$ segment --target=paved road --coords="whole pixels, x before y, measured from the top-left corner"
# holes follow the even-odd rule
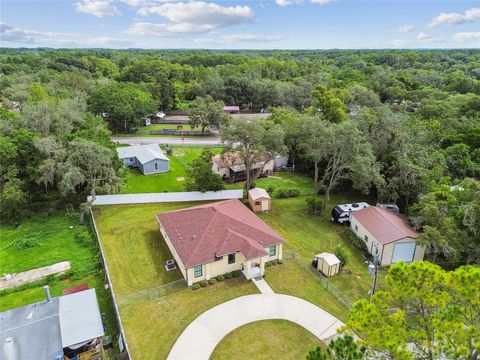
[[[309,302],[293,296],[277,294],[258,294],[243,296],[221,304],[205,312],[197,318],[185,329],[172,348],[167,359],[172,360],[194,360],[208,359],[217,345],[228,333],[245,324],[260,320],[283,319],[296,323],[308,330],[321,340],[327,343],[331,337],[335,335],[338,328],[344,326],[342,322],[327,312]]]
[[[115,142],[126,144],[135,145],[150,144],[155,143],[160,144],[183,145],[181,144],[190,145],[221,145],[222,143],[219,137],[190,138],[185,138],[184,141],[179,137],[118,137],[113,136],[111,139]]]

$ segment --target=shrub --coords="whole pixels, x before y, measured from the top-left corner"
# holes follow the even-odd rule
[[[265,262],[265,267],[271,267],[272,265],[272,263],[271,262],[267,262],[266,264]]]
[[[44,233],[41,231],[39,232],[31,233],[18,238],[16,238],[8,244],[5,248],[8,248],[13,247],[17,250],[23,250],[43,245],[40,241],[40,239],[44,237]]]
[[[348,259],[348,255],[346,251],[342,246],[338,245],[337,246],[335,252],[335,254],[340,261],[341,261],[341,265],[343,266],[347,263]]]
[[[203,287],[203,288],[208,286],[208,282],[204,280],[205,281],[202,281],[200,282],[200,286]]]
[[[282,190],[278,190],[277,195],[278,198],[288,198],[297,197],[299,194],[300,193],[298,189],[280,189]]]
[[[266,190],[269,194],[273,194],[274,190],[275,192],[275,187],[273,186],[268,186]]]
[[[215,278],[212,278],[208,280],[208,283],[211,285],[215,284],[217,281]]]
[[[216,280],[220,282],[224,281],[224,279],[225,279],[223,275],[218,275],[216,278]]]
[[[196,283],[197,284],[193,284],[191,287],[192,290],[196,290],[200,288],[200,284]]]
[[[322,198],[313,196],[312,197],[308,197],[306,200],[307,208],[307,214],[317,216],[319,216],[323,214],[324,206],[324,202]]]
[[[279,259],[278,258],[277,263],[280,264],[278,265],[283,264],[283,260]]]
[[[279,263],[278,262],[277,260],[273,260],[271,261],[270,261],[273,266],[275,266]]]
[[[366,243],[356,235],[354,231],[352,231],[349,227],[345,227],[345,235],[352,245],[359,249],[363,252],[367,254],[368,254],[368,251]]]
[[[225,275],[224,273],[224,278],[227,279],[231,279],[232,278],[232,274],[230,273],[226,273]]]
[[[239,270],[235,270],[231,272],[233,278],[239,277],[241,275],[241,271]]]
[[[82,246],[89,247],[94,245],[94,241],[93,238],[89,232],[85,230],[77,228],[74,233],[74,239],[78,244]]]

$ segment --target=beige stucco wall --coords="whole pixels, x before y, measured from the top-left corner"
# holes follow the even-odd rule
[[[248,199],[251,209],[255,212],[262,212],[262,203],[263,201],[267,201],[268,203],[268,209],[265,211],[270,211],[271,209],[272,204],[272,200],[268,198],[262,197],[263,198],[259,198],[254,201],[249,194]],[[261,202],[260,203],[260,205],[255,205],[255,202]]]
[[[172,244],[167,235],[164,229],[160,223],[159,224],[160,231],[169,249],[177,264],[177,265],[185,279],[187,280],[187,277],[186,270],[181,260]]]
[[[212,166],[212,170],[213,172],[218,174],[222,177],[224,176],[228,177],[230,173],[230,171],[229,167],[226,167],[220,168],[218,164],[214,162],[213,162]]]
[[[379,245],[378,246],[378,253],[381,258],[380,262],[382,266],[388,266],[392,264],[392,260],[394,245],[395,243],[408,242],[416,242],[416,239],[407,237],[385,245],[384,246],[377,241],[372,234],[367,231],[363,225],[358,222],[354,216],[352,215],[350,228],[356,233],[358,237],[365,241],[366,244],[369,252],[371,254],[375,244]],[[415,250],[414,257],[414,261],[422,261],[424,257],[425,251],[425,247],[417,244]],[[364,239],[365,235],[367,235],[368,239],[366,242]],[[355,226],[357,226],[359,230],[355,230]]]

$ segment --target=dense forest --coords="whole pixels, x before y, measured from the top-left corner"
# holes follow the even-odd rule
[[[78,205],[90,194],[113,192],[121,186],[120,165],[109,137],[110,132],[129,130],[139,125],[143,116],[158,111],[182,110],[196,112],[200,104],[214,104],[239,105],[244,112],[266,109],[273,114],[270,118],[253,125],[236,119],[236,128],[247,127],[243,134],[276,134],[275,139],[258,138],[257,151],[286,151],[297,170],[310,174],[315,178],[316,192],[328,198],[330,191],[351,188],[375,194],[380,201],[399,203],[416,228],[423,230],[423,239],[435,253],[453,261],[480,261],[480,50],[270,51],[130,50],[26,50],[1,49],[0,54],[0,88],[1,216],[16,221],[39,201],[51,200]],[[228,129],[228,118],[209,125],[224,125],[223,134],[233,145],[240,134]]]

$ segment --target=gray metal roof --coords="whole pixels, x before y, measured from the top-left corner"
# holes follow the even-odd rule
[[[146,145],[139,145],[124,147],[120,147],[116,149],[119,157],[122,159],[135,157],[141,164],[145,164],[153,160],[157,159],[169,161],[168,157],[163,153],[158,144],[150,144]]]
[[[6,311],[0,313],[0,359],[7,360],[54,359],[56,354],[61,354],[63,359],[63,348],[90,340],[104,335],[100,312],[98,306],[95,289],[90,289],[84,291],[52,299],[50,302],[42,301]]]
[[[59,315],[62,343],[64,348],[90,340],[104,335],[100,312],[98,305],[95,289],[89,289],[83,291],[63,296],[59,300]]]
[[[60,325],[58,317],[59,309],[59,298],[53,298],[51,302],[44,301],[17,308],[0,313],[0,359],[11,360],[25,360],[34,358],[39,359],[55,359],[55,354],[59,352],[63,355],[63,349],[61,340]]]

